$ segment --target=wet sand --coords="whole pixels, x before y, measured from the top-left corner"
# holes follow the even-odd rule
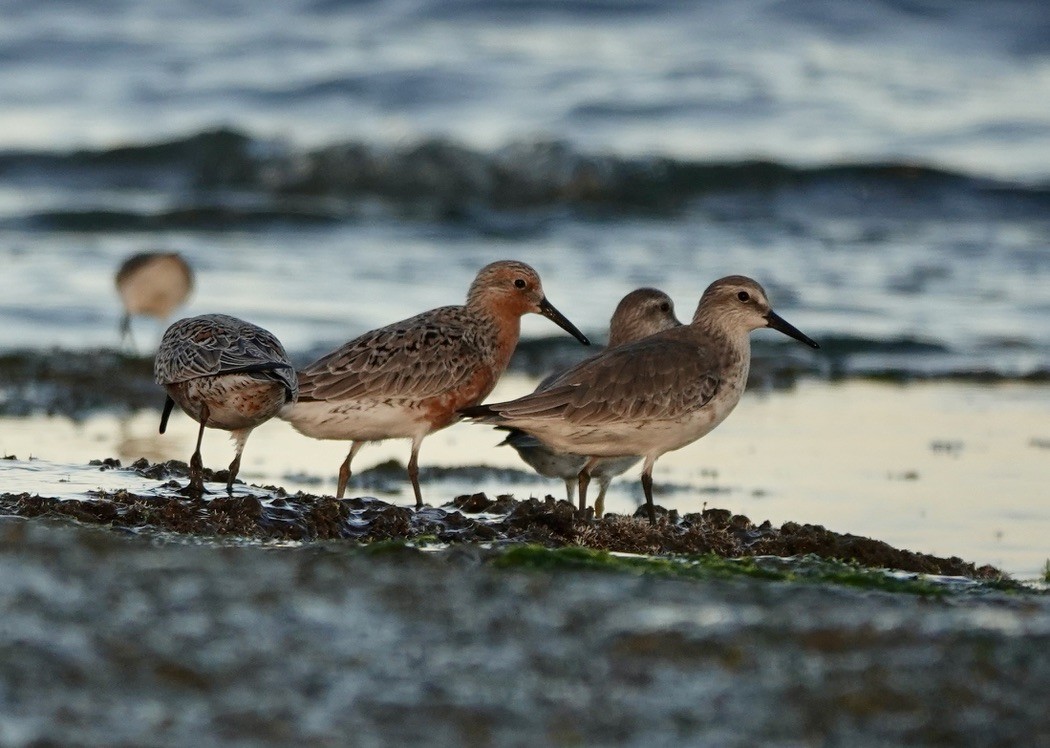
[[[748,395],[719,431],[659,463],[657,502],[674,512],[659,534],[625,516],[594,524],[574,518],[567,504],[526,497],[562,496],[562,486],[530,475],[490,429],[458,424],[424,443],[424,493],[435,507],[414,513],[400,466],[363,470],[354,480],[351,500],[336,503],[328,494],[345,445],[308,441],[277,421],[261,427],[249,442],[241,477],[271,489],[238,484],[233,498],[224,497],[222,472],[211,474],[213,495],[200,505],[175,495],[185,466],[148,464],[189,455],[196,429],[184,415],[160,438],[156,411],[72,419],[37,417],[0,419],[0,449],[21,459],[0,461],[0,648],[0,745],[325,745],[613,745],[895,744],[975,746],[1050,742],[1050,720],[1042,696],[1050,687],[1050,597],[1042,588],[997,582],[993,562],[1022,578],[1033,578],[1046,555],[1046,387],[935,385],[902,387],[857,382]],[[863,556],[867,564],[988,580],[873,574],[859,567],[812,560]],[[208,467],[223,469],[233,453],[224,433],[208,432],[203,450]],[[631,514],[641,501],[632,476],[613,486],[610,511]],[[407,444],[373,446],[359,457],[362,468],[405,455]],[[557,548],[580,543],[616,551],[676,554],[654,558]],[[146,456],[138,470],[87,462],[113,456],[128,462]],[[531,381],[512,377],[498,395],[529,389]],[[695,553],[758,557],[728,562]],[[904,550],[940,551],[941,559]]]
[[[932,575],[952,575],[1010,585],[1001,571],[989,565],[978,567],[957,557],[946,559],[895,548],[881,541],[790,522],[777,528],[719,508],[683,515],[657,505],[658,523],[650,524],[639,510],[635,516],[579,514],[574,504],[552,498],[519,501],[508,495],[490,498],[483,493],[460,496],[439,507],[407,508],[369,497],[343,499],[299,493],[291,495],[278,486],[265,489],[239,485],[231,495],[223,490],[228,473],[205,471],[208,495],[189,498],[180,492],[188,483],[188,466],[180,461],[152,464],[143,459],[124,469],[116,459],[90,466],[100,471],[119,474],[109,480],[116,488],[91,490],[62,497],[0,493],[0,515],[61,518],[139,533],[173,533],[203,542],[348,540],[361,542],[392,541],[425,545],[461,544],[506,545],[530,543],[550,548],[583,548],[648,556],[707,555],[732,559],[747,557],[806,557],[853,564],[859,569],[888,569]],[[362,474],[362,480],[381,482],[402,471],[401,466],[383,465]]]
[[[779,526],[786,522],[807,523],[883,540],[895,547],[993,565],[1022,580],[1039,577],[1050,554],[1050,508],[1045,499],[1050,482],[1050,390],[1045,385],[930,383],[904,386],[855,381],[838,384],[804,382],[789,391],[748,392],[735,413],[709,437],[661,459],[655,471],[657,502],[682,514],[718,507]],[[128,464],[142,457],[154,462],[188,458],[196,436],[195,424],[182,414],[172,418],[167,435],[157,435],[158,412],[149,410],[125,417],[98,415],[79,421],[41,416],[0,419],[0,450],[21,458],[42,457],[35,472],[17,475],[0,464],[1,492],[64,495],[71,475],[86,482],[80,490],[96,487],[77,471],[90,460],[115,457]],[[429,438],[420,451],[428,500],[438,505],[464,493],[564,498],[564,485],[529,474],[512,449],[495,447],[502,435],[483,426],[458,424]],[[317,494],[334,492],[336,468],[345,455],[344,443],[308,440],[276,420],[255,430],[244,453],[241,476],[246,482]],[[392,471],[382,481],[353,479],[351,495],[373,495],[405,505],[411,504],[410,490],[400,471]],[[635,469],[614,482],[607,501],[608,511],[629,515],[643,502]],[[361,470],[389,460],[406,461],[408,443],[395,441],[366,447],[356,461]],[[220,470],[232,459],[232,445],[222,432],[208,431],[203,444],[205,465]],[[531,378],[507,376],[493,397],[513,396],[534,386]],[[506,473],[450,469],[478,463],[513,470]]]

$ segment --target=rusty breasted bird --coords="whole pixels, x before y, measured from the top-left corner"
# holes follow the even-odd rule
[[[641,456],[644,460],[641,480],[651,524],[656,522],[652,493],[652,468],[658,457],[703,437],[722,422],[737,405],[745,387],[750,365],[750,331],[764,327],[774,328],[816,349],[820,346],[771,310],[765,291],[755,280],[742,276],[728,276],[712,283],[703,293],[691,323],[607,351],[574,366],[541,391],[507,402],[465,408],[464,415],[485,423],[519,428],[558,450],[588,456],[579,478],[581,498],[585,495],[590,470],[599,458]]]
[[[647,337],[658,332],[682,325],[674,313],[673,302],[667,294],[655,288],[640,288],[629,293],[620,301],[611,318],[608,344],[606,350]],[[573,502],[580,473],[587,461],[587,457],[551,449],[536,437],[512,427],[503,443],[514,448],[522,459],[541,475],[553,478],[561,478],[565,483],[568,501]],[[604,498],[612,479],[628,470],[640,461],[640,455],[598,459],[588,473],[599,482],[599,492],[594,504],[596,517],[601,518],[604,512]],[[559,377],[560,372],[549,376],[541,382],[536,391],[543,390]],[[585,502],[581,501],[579,508],[581,512],[586,510]]]
[[[280,415],[302,434],[319,439],[352,441],[349,453],[339,469],[336,497],[343,498],[350,475],[352,459],[365,443],[392,438],[411,438],[411,452],[408,470],[418,508],[423,503],[418,480],[418,451],[424,437],[459,420],[458,411],[487,397],[503,373],[519,340],[521,315],[532,312],[547,317],[587,345],[587,338],[546,300],[537,271],[522,262],[499,261],[480,269],[469,289],[465,305],[440,307],[367,333],[347,343],[300,371],[299,401],[283,409]]]
[[[200,424],[196,447],[190,462],[190,483],[183,491],[197,498],[204,493],[201,442],[206,427],[230,431],[236,446],[236,455],[229,467],[227,491],[231,493],[247,438],[253,429],[275,415],[282,406],[295,401],[298,394],[297,376],[280,342],[267,330],[232,316],[220,314],[208,314],[176,321],[166,331],[159,346],[154,365],[155,381],[165,387],[167,395],[159,429],[163,435],[173,406],[177,403],[184,412]]]
[[[146,252],[127,257],[116,274],[115,283],[124,308],[124,313],[120,326],[121,341],[128,339],[131,333],[131,316],[136,315],[151,315],[164,323],[176,309],[185,302],[193,289],[194,281],[192,269],[180,254],[165,252]]]

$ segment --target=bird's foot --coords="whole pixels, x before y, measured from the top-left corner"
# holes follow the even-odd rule
[[[210,495],[213,493],[205,488],[204,489],[203,481],[196,483],[192,480],[187,485],[177,490],[176,493],[194,499],[201,500],[204,495]]]
[[[584,507],[586,508],[576,510],[575,515],[578,520],[589,523],[595,521],[595,512],[593,507]]]

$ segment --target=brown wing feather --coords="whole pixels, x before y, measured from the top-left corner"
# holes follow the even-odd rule
[[[160,384],[171,384],[201,377],[234,372],[243,372],[282,382],[293,396],[297,388],[295,373],[284,349],[278,339],[267,330],[229,315],[211,314],[181,320],[171,325],[165,333],[158,350],[154,365],[155,380]]]
[[[368,397],[387,398],[425,398],[437,395],[468,380],[483,362],[483,346],[479,345],[477,325],[462,307],[443,307],[359,336],[300,371],[300,400],[338,400]]]
[[[624,420],[667,419],[676,418],[705,404],[713,398],[719,387],[717,357],[711,350],[683,337],[660,335],[614,349],[579,364],[563,374],[545,389],[510,402],[487,406],[488,411],[503,416],[499,420],[562,418],[579,425],[597,425]]]

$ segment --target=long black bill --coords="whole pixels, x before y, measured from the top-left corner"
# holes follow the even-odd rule
[[[174,400],[170,396],[166,396],[164,407],[162,413],[159,430],[159,434],[164,434],[166,431],[168,420],[175,404]]]
[[[539,304],[540,313],[568,332],[585,345],[590,345],[589,339],[577,328],[544,297]]]
[[[819,349],[819,344],[807,336],[774,312],[771,309],[766,316],[767,322],[767,326],[783,333],[815,349]]]

